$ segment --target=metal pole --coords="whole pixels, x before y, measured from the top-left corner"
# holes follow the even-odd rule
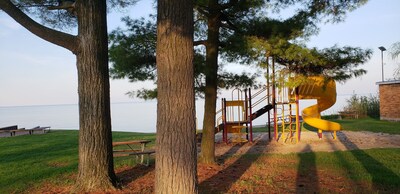
[[[272,104],[270,97],[270,80],[269,67],[270,69],[269,62],[269,56],[267,56],[267,104]],[[271,112],[272,111],[268,110],[268,136],[270,141],[271,139],[271,120],[270,116]]]
[[[251,88],[249,88],[249,109],[250,113],[249,114],[250,118],[249,116],[250,120],[250,142],[253,142],[253,128],[252,119],[253,121],[252,114],[253,114],[252,111],[252,103],[251,98],[252,100],[251,92]]]
[[[384,80],[384,69],[383,56],[383,50],[381,50],[381,55],[382,69],[382,83]]]
[[[276,99],[276,94],[275,81],[275,58],[276,57],[272,56],[272,102],[274,118],[274,138],[277,142],[278,140],[277,117]]]
[[[381,55],[382,69],[382,83],[384,80],[384,70],[383,55],[383,51],[386,51],[386,48],[382,46],[379,46],[381,47],[377,47],[381,50]]]
[[[381,50],[381,54],[382,68],[382,81],[386,80],[384,79],[383,68],[383,50]]]

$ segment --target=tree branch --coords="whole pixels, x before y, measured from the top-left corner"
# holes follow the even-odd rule
[[[197,40],[199,41],[194,41],[193,44],[193,46],[206,45],[207,41],[208,40]]]
[[[78,45],[78,41],[77,37],[70,34],[65,33],[46,27],[38,23],[32,19],[15,6],[10,0],[0,0],[0,9],[7,13],[11,17],[17,22],[28,30],[32,33],[41,38],[47,41],[67,49],[74,53],[77,53]]]
[[[208,8],[204,6],[195,5],[195,9],[201,14],[207,17],[209,14],[207,10]]]
[[[236,5],[239,1],[240,0],[230,0],[230,1],[224,4],[222,4],[218,6],[218,10],[222,11],[223,10],[230,8]]]

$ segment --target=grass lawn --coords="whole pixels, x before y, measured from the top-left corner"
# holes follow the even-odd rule
[[[342,125],[343,130],[348,131],[367,131],[379,133],[379,132],[393,134],[400,134],[400,122],[381,121],[381,120],[371,118],[351,119],[346,119],[340,120],[336,119],[332,119],[328,116],[327,119],[338,123]],[[310,126],[303,122],[302,127],[302,131],[316,131],[318,130]],[[253,128],[253,132],[265,132],[269,131],[267,127],[256,127],[258,128]],[[271,131],[273,132],[273,127],[271,127]]]
[[[67,182],[59,184],[69,184],[68,179],[58,179],[54,177],[68,176],[77,171],[78,162],[78,131],[74,130],[64,131],[53,130],[48,134],[26,135],[0,139],[0,193],[9,193],[14,192],[19,193],[30,187],[34,186],[43,181],[53,181],[64,180]],[[126,140],[143,139],[153,140],[150,146],[154,146],[155,134],[134,133],[126,132],[113,132],[113,137],[114,141]],[[118,158],[114,161],[116,167],[123,165],[134,165],[136,161]]]
[[[235,155],[225,160],[224,167],[216,172],[208,172],[216,175],[200,181],[200,193],[316,193],[398,193],[400,190],[400,162],[400,149],[372,149],[368,150],[338,151],[330,153],[326,152],[321,152],[282,154],[255,154]],[[221,181],[217,184],[213,181]],[[231,178],[236,176],[236,180]]]
[[[220,171],[206,180],[200,181],[200,187],[203,191],[218,192],[254,192],[260,189],[274,189],[278,192],[297,192],[299,185],[304,189],[310,184],[316,184],[317,188],[306,189],[305,192],[317,189],[323,193],[330,192],[341,192],[337,187],[344,185],[344,190],[353,193],[372,193],[379,192],[387,193],[400,191],[400,162],[400,149],[372,149],[368,150],[343,151],[330,153],[318,152],[295,154],[248,154],[236,156],[230,156],[223,164],[218,167]],[[26,135],[0,139],[0,193],[21,193],[30,191],[41,187],[43,183],[60,186],[73,184],[78,164],[78,131],[70,130],[71,131],[53,130],[48,134]],[[338,120],[346,130],[367,130],[376,132],[399,133],[399,123],[386,122],[369,119],[361,119],[359,120]],[[113,141],[141,139],[153,140],[149,147],[154,146],[155,134],[151,134],[124,132],[113,132]],[[115,163],[115,168],[123,168],[136,166],[136,161],[132,159],[116,158]],[[218,180],[223,180],[221,184],[226,185],[221,187],[215,186]],[[240,172],[240,175],[232,180],[232,174]],[[208,172],[199,170],[199,174]]]
[[[393,134],[400,134],[400,122],[381,121],[381,120],[370,118],[363,118],[359,119],[348,119],[338,120],[336,119],[331,121],[337,122],[341,124],[344,130],[355,131],[364,131],[379,132]]]

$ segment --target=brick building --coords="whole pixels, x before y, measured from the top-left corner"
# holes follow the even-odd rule
[[[396,121],[400,121],[400,80],[395,80],[397,81],[393,81],[377,82],[379,86],[380,110],[380,119],[383,120]]]

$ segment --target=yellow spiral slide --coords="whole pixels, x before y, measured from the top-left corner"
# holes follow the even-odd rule
[[[307,82],[299,87],[298,91],[300,99],[317,99],[317,104],[308,107],[303,110],[302,113],[303,120],[309,125],[318,129],[319,138],[322,138],[322,130],[333,131],[334,133],[334,137],[336,140],[336,131],[341,130],[341,125],[337,123],[321,119],[320,113],[325,110],[334,105],[336,101],[336,85],[334,80],[324,80],[324,78],[320,76],[315,76],[313,77],[309,77]]]

